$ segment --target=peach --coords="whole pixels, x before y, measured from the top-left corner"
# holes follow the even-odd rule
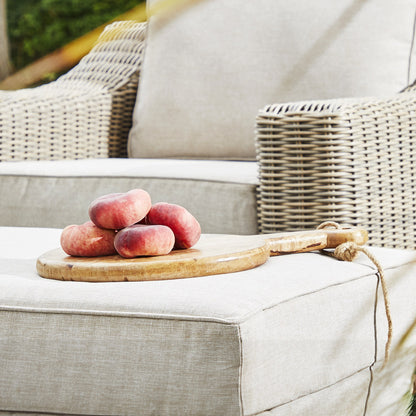
[[[153,256],[169,254],[174,245],[175,239],[173,232],[170,228],[162,225],[152,225],[134,224],[117,232],[114,242],[114,245],[119,255],[126,258],[132,258],[140,256]]]
[[[90,221],[80,225],[69,225],[63,229],[60,239],[61,247],[68,255],[77,256],[83,256],[92,257],[116,254],[116,251],[114,245],[115,231],[102,229],[98,227]]]
[[[150,209],[151,205],[151,199],[149,194],[145,191],[141,189],[134,189],[124,193],[115,193],[104,195],[91,202],[88,210],[91,221],[96,225],[101,228],[118,230],[141,221],[146,215]]]
[[[175,248],[189,248],[196,244],[200,237],[201,233],[201,229],[200,225],[194,216],[187,210],[183,207],[179,205],[163,202],[159,202],[152,206],[146,218],[148,224],[156,224],[168,226],[173,232],[175,236]]]

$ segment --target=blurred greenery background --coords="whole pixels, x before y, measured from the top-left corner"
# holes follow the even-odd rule
[[[61,47],[82,35],[140,4],[144,0],[17,0],[7,0],[7,18],[11,65],[14,71],[22,68],[39,58]],[[55,74],[51,74],[52,79]]]

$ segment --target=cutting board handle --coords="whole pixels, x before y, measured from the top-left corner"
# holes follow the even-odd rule
[[[346,242],[353,242],[359,245],[365,244],[368,240],[368,234],[366,230],[359,228],[346,228],[342,229],[324,229],[308,231],[291,232],[285,233],[267,234],[263,236],[267,241],[271,256],[284,254],[305,252],[331,248],[335,248],[339,245]]]

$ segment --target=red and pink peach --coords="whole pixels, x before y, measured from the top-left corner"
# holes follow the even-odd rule
[[[189,248],[195,245],[199,239],[201,234],[201,229],[200,225],[194,216],[190,212],[180,205],[172,204],[164,202],[160,202],[152,206],[146,218],[148,224],[155,224],[164,225],[170,228],[173,232],[175,236],[175,248]]]
[[[132,258],[140,256],[156,256],[169,254],[174,245],[175,239],[173,232],[170,228],[162,225],[150,225],[136,224],[125,228],[117,232],[114,242],[114,245],[119,255],[126,258]]]
[[[97,226],[101,228],[118,230],[139,222],[146,216],[151,207],[151,199],[149,194],[145,191],[141,189],[134,189],[124,193],[115,193],[104,195],[91,202],[88,210],[91,221]]]
[[[90,221],[80,225],[70,225],[64,228],[61,234],[60,241],[62,249],[69,255],[74,256],[92,257],[116,254],[116,251],[114,246],[115,230],[102,229],[98,227]]]

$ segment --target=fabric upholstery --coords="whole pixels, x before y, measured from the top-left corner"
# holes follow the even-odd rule
[[[249,271],[198,278],[148,282],[90,283],[57,281],[40,278],[35,271],[35,257],[59,244],[60,230],[48,229],[1,227],[0,235],[0,409],[4,414],[30,412],[41,414],[116,415],[210,415],[214,416],[293,415],[302,410],[311,415],[333,414],[349,416],[362,415],[375,351],[373,313],[377,280],[374,267],[363,255],[352,263],[342,262],[318,253],[310,253],[273,257],[265,264]],[[397,415],[397,409],[403,408],[403,397],[409,389],[416,350],[413,330],[416,308],[412,295],[416,289],[416,254],[411,251],[371,248],[386,270],[395,330],[391,361],[386,370],[381,371],[386,330],[383,301],[378,302],[377,327],[379,349],[367,416]],[[336,403],[344,393],[353,400],[352,407]]]
[[[134,157],[150,157],[248,159],[255,159],[254,135],[255,121],[258,110],[271,103],[301,100],[392,94],[406,86],[415,5],[412,0],[343,0],[339,1],[279,0],[209,0],[190,1],[176,12],[169,10],[150,18],[148,29],[145,56],[134,114],[134,122],[129,141],[129,156]],[[157,5],[160,0],[148,0],[150,7]]]
[[[95,197],[114,192],[124,192],[134,188],[142,188],[149,192],[154,203],[164,201],[185,206],[198,220],[204,233],[254,234],[258,232],[257,217],[256,187],[258,182],[256,162],[196,161],[174,160],[88,159],[74,161],[6,162],[0,163],[0,193],[8,196],[0,200],[0,225],[12,226],[64,227],[70,224],[79,224],[88,220],[88,206]]]

